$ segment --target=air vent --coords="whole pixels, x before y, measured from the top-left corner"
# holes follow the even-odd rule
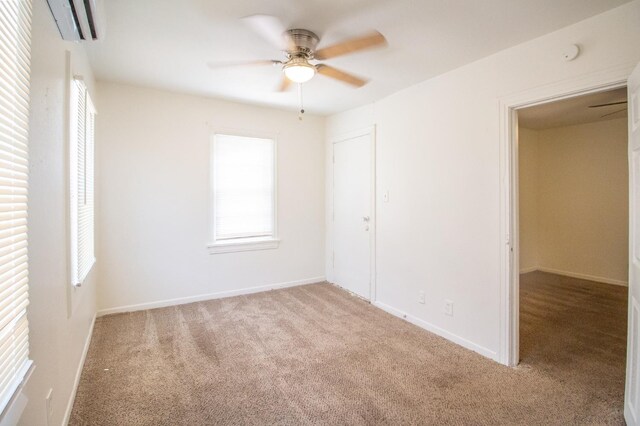
[[[63,39],[73,41],[97,40],[104,37],[103,30],[104,24],[100,21],[103,14],[100,8],[101,4],[100,0],[47,0],[52,14]]]

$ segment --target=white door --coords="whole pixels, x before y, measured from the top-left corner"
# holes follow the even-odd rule
[[[334,250],[333,259],[335,283],[340,286],[369,300],[371,296],[370,284],[371,264],[371,243],[370,239],[372,223],[371,218],[371,204],[372,196],[371,192],[372,172],[371,133],[336,142],[333,146],[334,175]]]
[[[630,243],[629,298],[626,381],[624,414],[627,425],[640,425],[640,377],[639,373],[640,363],[640,228],[640,63],[632,73],[628,81],[628,110],[629,132],[630,188]]]

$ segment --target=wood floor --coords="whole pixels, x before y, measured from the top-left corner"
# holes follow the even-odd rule
[[[520,288],[520,349],[521,367],[534,368],[562,378],[568,385],[581,389],[592,389],[587,395],[594,402],[608,401],[612,419],[623,423],[623,408],[626,354],[627,320],[627,287],[605,284],[536,271],[521,275]]]
[[[522,277],[522,362],[519,368],[508,368],[384,312],[338,288],[325,283],[98,318],[71,418],[70,425],[310,425],[314,424],[385,425],[511,425],[624,424],[621,416],[624,373],[625,289],[534,273]]]

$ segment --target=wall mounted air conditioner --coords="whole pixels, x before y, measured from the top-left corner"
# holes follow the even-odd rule
[[[51,11],[63,39],[72,41],[95,40],[104,38],[104,26],[101,0],[47,0]]]

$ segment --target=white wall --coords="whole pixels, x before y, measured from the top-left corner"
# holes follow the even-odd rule
[[[616,67],[628,69],[640,60],[640,2],[636,0],[621,7],[431,79],[376,102],[372,106],[330,116],[327,125],[328,141],[341,132],[375,124],[377,128],[377,295],[379,304],[478,352],[495,359],[499,359],[501,328],[500,308],[501,286],[501,250],[505,237],[500,230],[500,99],[513,94]],[[562,47],[578,42],[582,47],[582,55],[573,62],[564,62],[561,57]],[[445,298],[454,302],[454,316],[447,316],[442,312]],[[387,189],[390,195],[390,203],[383,203],[379,196]],[[426,293],[426,305],[417,303],[420,290]],[[331,164],[327,162],[327,176],[331,175]]]
[[[30,332],[30,357],[34,360],[35,369],[25,388],[25,394],[29,401],[20,422],[26,426],[46,425],[45,397],[49,389],[53,389],[51,426],[62,424],[74,387],[74,381],[96,309],[96,271],[94,266],[82,287],[71,294],[70,278],[67,269],[68,262],[67,239],[67,188],[66,173],[67,161],[65,131],[66,62],[65,51],[71,50],[75,73],[84,75],[90,90],[93,94],[93,78],[84,53],[79,45],[62,41],[45,0],[35,0],[33,21],[30,132],[29,246],[30,302],[28,313]],[[68,317],[68,305],[72,305],[72,315]]]
[[[97,150],[97,183],[99,202],[98,230],[101,236],[98,247],[100,285],[99,304],[101,310],[204,295],[228,294],[253,287],[320,280],[324,279],[324,118],[308,115],[300,122],[295,113],[112,83],[100,83],[98,87]],[[279,249],[210,255],[207,250],[209,217],[209,138],[214,129],[247,131],[270,136],[277,134],[278,230],[281,241]]]
[[[539,264],[538,257],[538,242],[539,238],[538,221],[538,169],[539,165],[538,158],[538,131],[520,127],[518,132],[519,176],[519,229],[520,237],[519,241],[520,265],[520,272],[529,272],[538,268]]]
[[[628,188],[627,119],[616,119],[607,121],[535,131],[521,128],[519,144],[520,150],[520,200],[521,270],[527,267],[616,284],[626,284],[628,280]],[[533,183],[528,175],[535,168]],[[528,238],[534,232],[538,238]],[[535,253],[535,259],[530,259],[530,253]]]

